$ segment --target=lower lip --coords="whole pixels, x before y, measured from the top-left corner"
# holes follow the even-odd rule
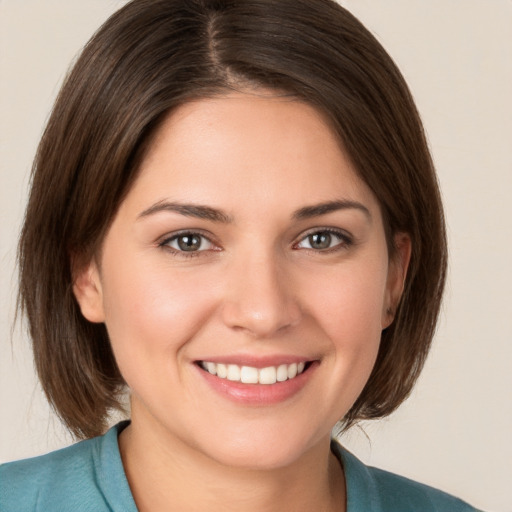
[[[218,393],[234,402],[251,405],[271,405],[280,403],[290,399],[301,391],[313,374],[319,363],[313,362],[308,365],[306,370],[295,378],[273,384],[246,384],[236,381],[232,381],[215,376],[204,370],[198,366],[197,370],[211,388]]]

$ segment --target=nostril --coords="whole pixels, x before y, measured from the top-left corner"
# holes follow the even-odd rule
[[[221,312],[222,320],[228,327],[240,331],[245,331],[257,337],[269,337],[298,325],[302,317],[302,313],[300,308],[293,298],[287,297],[285,293],[276,290],[275,295],[261,293],[256,290],[252,293],[249,289],[242,294],[237,295],[234,290],[230,292],[231,296],[223,303]]]

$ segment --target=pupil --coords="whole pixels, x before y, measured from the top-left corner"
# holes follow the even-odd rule
[[[331,237],[330,233],[317,233],[309,236],[310,246],[317,249],[326,249],[330,247],[331,241]]]
[[[199,249],[201,244],[201,240],[199,236],[193,235],[183,235],[178,238],[178,245],[181,250],[186,251],[194,251]]]

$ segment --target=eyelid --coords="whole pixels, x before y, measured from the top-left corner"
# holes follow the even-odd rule
[[[188,257],[201,254],[201,253],[220,250],[220,247],[211,233],[205,232],[200,229],[184,229],[169,233],[159,238],[156,242],[157,246],[179,255]],[[184,251],[174,248],[169,245],[171,241],[175,240],[181,236],[186,236],[184,235],[198,236],[208,241],[214,248],[202,249],[195,251]]]
[[[201,229],[184,229],[169,233],[159,238],[156,242],[157,246],[170,252],[178,256],[189,257],[198,256],[204,253],[223,250],[212,234]],[[347,248],[355,244],[354,236],[344,230],[339,228],[327,227],[315,227],[301,233],[292,245],[292,249],[311,251],[318,253],[327,253]],[[170,242],[184,235],[195,235],[207,240],[213,247],[194,251],[185,251],[174,248],[170,246]],[[297,247],[310,236],[319,233],[329,233],[339,238],[340,242],[331,247],[325,249],[305,248]]]
[[[301,233],[297,241],[293,244],[293,248],[297,250],[302,249],[312,251],[319,253],[327,253],[338,249],[347,248],[355,244],[354,237],[349,233],[343,229],[330,227],[316,227]],[[297,247],[310,236],[318,233],[327,233],[338,237],[342,241],[332,247],[324,249],[304,248]]]

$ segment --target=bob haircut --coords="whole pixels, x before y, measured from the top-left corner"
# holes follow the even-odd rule
[[[383,48],[355,17],[331,0],[133,0],[111,16],[87,44],[60,91],[36,155],[32,173],[31,190],[19,246],[20,310],[27,315],[37,371],[48,400],[67,427],[78,439],[103,434],[110,412],[121,407],[125,384],[114,359],[105,325],[90,323],[83,317],[73,294],[73,275],[97,253],[118,208],[136,178],[141,161],[163,119],[184,103],[233,91],[269,90],[306,102],[324,114],[364,182],[371,188],[381,206],[390,255],[394,255],[393,234],[407,232],[412,240],[412,256],[401,302],[393,312],[394,321],[382,334],[378,358],[364,390],[340,424],[345,429],[360,420],[387,416],[407,398],[424,364],[431,343],[440,306],[446,271],[446,245],[443,213],[437,181],[420,118],[404,79]]]

